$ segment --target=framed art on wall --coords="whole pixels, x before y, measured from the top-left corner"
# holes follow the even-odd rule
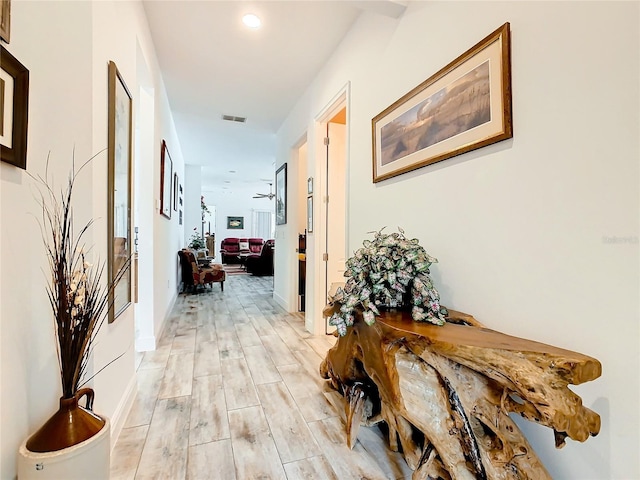
[[[171,201],[172,179],[172,162],[165,140],[162,140],[161,154],[160,197],[160,214],[169,219],[171,218]]]
[[[313,193],[313,178],[311,177],[309,177],[307,181],[307,187],[308,185],[307,194],[310,195]]]
[[[276,225],[282,225],[287,223],[287,165],[285,162],[276,172],[275,208],[276,220]]]
[[[0,38],[6,42],[10,44],[11,7],[11,0],[0,0]]]
[[[132,255],[131,240],[131,211],[132,145],[132,97],[115,63],[111,61],[108,65],[108,224],[108,241],[109,247],[108,272],[109,280],[113,281]],[[109,311],[109,323],[113,322],[131,303],[131,268],[126,272],[117,283],[115,289],[109,294],[112,307]]]
[[[178,188],[179,184],[178,177],[177,173],[174,173],[173,182],[173,210],[177,212],[178,206]]]
[[[512,137],[511,84],[510,61],[510,37],[509,22],[505,24],[384,110],[372,119],[373,159],[373,183],[378,182]]]
[[[4,46],[0,45],[0,156],[1,160],[23,169],[26,169],[28,110],[29,72]]]
[[[244,229],[244,217],[228,216],[227,219],[227,229]]]

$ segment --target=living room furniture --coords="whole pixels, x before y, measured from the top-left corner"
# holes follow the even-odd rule
[[[226,279],[226,273],[222,265],[218,264],[212,264],[208,266],[199,265],[193,252],[187,249],[184,249],[178,252],[180,259],[183,288],[183,291],[191,290],[194,291],[200,286],[211,285],[216,282],[221,284],[221,290],[224,291],[224,282]]]
[[[249,247],[249,251],[252,253],[259,254],[261,251],[264,244],[264,240],[261,238],[249,238],[248,241]]]
[[[257,276],[262,275],[273,275],[274,270],[273,263],[273,257],[275,241],[272,239],[266,241],[262,247],[260,254],[253,254],[248,256],[245,261],[245,265],[247,272]]]
[[[221,241],[220,247],[221,247],[220,254],[221,252],[221,262],[224,264],[236,264],[240,262],[240,256],[239,258],[240,248],[240,239],[236,237],[227,237]]]

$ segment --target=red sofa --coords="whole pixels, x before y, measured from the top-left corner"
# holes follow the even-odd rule
[[[264,242],[262,238],[247,238],[227,237],[221,241],[221,262],[224,264],[236,264],[241,262],[241,254],[258,254],[261,252]]]

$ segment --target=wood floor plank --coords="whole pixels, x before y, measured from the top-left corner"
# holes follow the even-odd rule
[[[110,469],[110,480],[134,480],[149,427],[149,425],[127,428],[123,428],[112,453],[112,459]]]
[[[155,480],[160,479],[173,480],[185,478],[186,470],[189,429],[190,401],[189,397],[158,399],[142,453],[138,470],[136,476],[136,480]]]
[[[244,347],[254,346],[258,345],[263,346],[259,336],[251,323],[247,322],[248,323],[236,323],[235,328],[241,345]]]
[[[245,358],[221,358],[221,366],[223,374],[223,382],[227,407],[228,410],[232,410],[245,407],[259,405],[258,397]]]
[[[282,380],[277,369],[261,342],[259,345],[246,347],[244,348],[245,358],[254,384],[257,385],[268,383],[278,382]]]
[[[158,398],[163,399],[191,395],[193,375],[194,359],[194,353],[182,353],[180,354],[170,355],[160,389]]]
[[[233,458],[233,452],[230,439],[227,439],[195,446],[189,448],[187,480],[221,479],[228,480],[236,480],[235,469]]]
[[[289,463],[285,463],[284,466],[287,477],[290,480],[302,479],[325,480],[339,480],[339,478],[332,469],[330,464],[323,455],[321,455]]]
[[[357,443],[351,451],[347,446],[345,431],[342,422],[336,416],[308,424],[320,447],[321,451],[325,457],[331,459],[331,466],[340,480],[345,480],[349,479],[358,480],[365,478],[369,480],[387,480],[386,476],[377,466],[375,459],[371,458],[361,444]]]
[[[282,462],[286,463],[314,456],[318,451],[318,446],[295,402],[283,382],[257,385],[258,394]]]
[[[196,335],[196,345],[206,342],[217,341],[217,338],[215,325],[212,320],[211,324],[206,324],[198,327]]]
[[[297,351],[308,351],[312,350],[309,344],[304,341],[304,340],[293,327],[291,327],[288,323],[276,320],[273,327],[276,332],[287,346],[294,354]],[[272,316],[276,319],[278,317]]]
[[[195,351],[196,329],[195,327],[186,329],[176,332],[172,345],[171,350],[171,354],[186,353],[190,353]]]
[[[194,377],[197,377],[209,375],[218,375],[222,373],[220,363],[220,357],[217,340],[199,343],[197,343],[194,361]]]
[[[376,463],[387,478],[397,480],[409,477],[410,478],[413,472],[406,462],[402,454],[398,452],[394,452],[389,449],[383,434],[377,426],[369,427],[361,426],[358,432],[358,441],[367,452],[371,458],[375,459]]]
[[[336,342],[336,338],[330,335],[325,335],[321,336],[313,336],[305,339],[306,343],[310,345],[317,354],[323,358],[325,357],[327,352]]]
[[[244,354],[236,332],[235,328],[227,329],[217,327],[218,348],[219,350],[221,359],[228,358],[242,358]]]
[[[313,349],[303,351],[294,351],[293,354],[298,362],[306,371],[311,379],[315,380],[320,385],[324,384],[327,381],[321,377],[319,368],[323,358],[318,355]]]
[[[337,413],[325,397],[323,393],[323,389],[316,379],[311,378],[302,366],[298,365],[285,365],[277,368],[279,372],[302,414],[306,421],[310,422],[337,416]]]
[[[173,340],[168,344],[163,346],[159,346],[156,350],[152,351],[144,352],[144,353],[139,369],[142,370],[150,369],[165,368],[171,351],[171,344]]]
[[[234,453],[234,461],[238,479],[287,479],[266,419],[261,406],[256,406],[229,411],[229,420],[232,444]]]
[[[260,316],[251,317],[251,322],[260,337],[271,335],[276,335],[276,333],[272,326],[269,322],[263,315],[258,315]]]
[[[211,375],[194,379],[191,407],[190,424],[189,445],[196,445],[224,439],[230,438],[226,402],[223,384],[222,375]]]
[[[297,364],[297,361],[295,357],[286,345],[277,334],[272,335],[266,335],[261,337],[262,342],[271,357],[272,361],[277,366]]]
[[[145,370],[143,375],[137,375],[137,386],[136,397],[133,402],[125,423],[125,428],[143,425],[148,425],[151,421],[153,412],[158,396],[165,372],[164,368],[157,368]]]

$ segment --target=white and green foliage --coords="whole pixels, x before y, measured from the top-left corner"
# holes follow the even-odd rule
[[[429,275],[429,267],[438,260],[428,255],[417,239],[406,239],[403,229],[399,228],[399,233],[385,234],[381,232],[384,228],[374,234],[374,240],[365,240],[362,247],[355,252],[346,262],[346,270],[344,275],[347,279],[344,289],[339,288],[332,300],[340,304],[340,309],[331,316],[329,323],[337,328],[339,335],[345,335],[348,327],[354,324],[354,313],[357,308],[363,310],[364,321],[369,325],[373,324],[380,308],[400,308],[411,306],[412,318],[416,321],[423,321],[442,326],[445,322],[446,308],[440,305],[440,297]]]

